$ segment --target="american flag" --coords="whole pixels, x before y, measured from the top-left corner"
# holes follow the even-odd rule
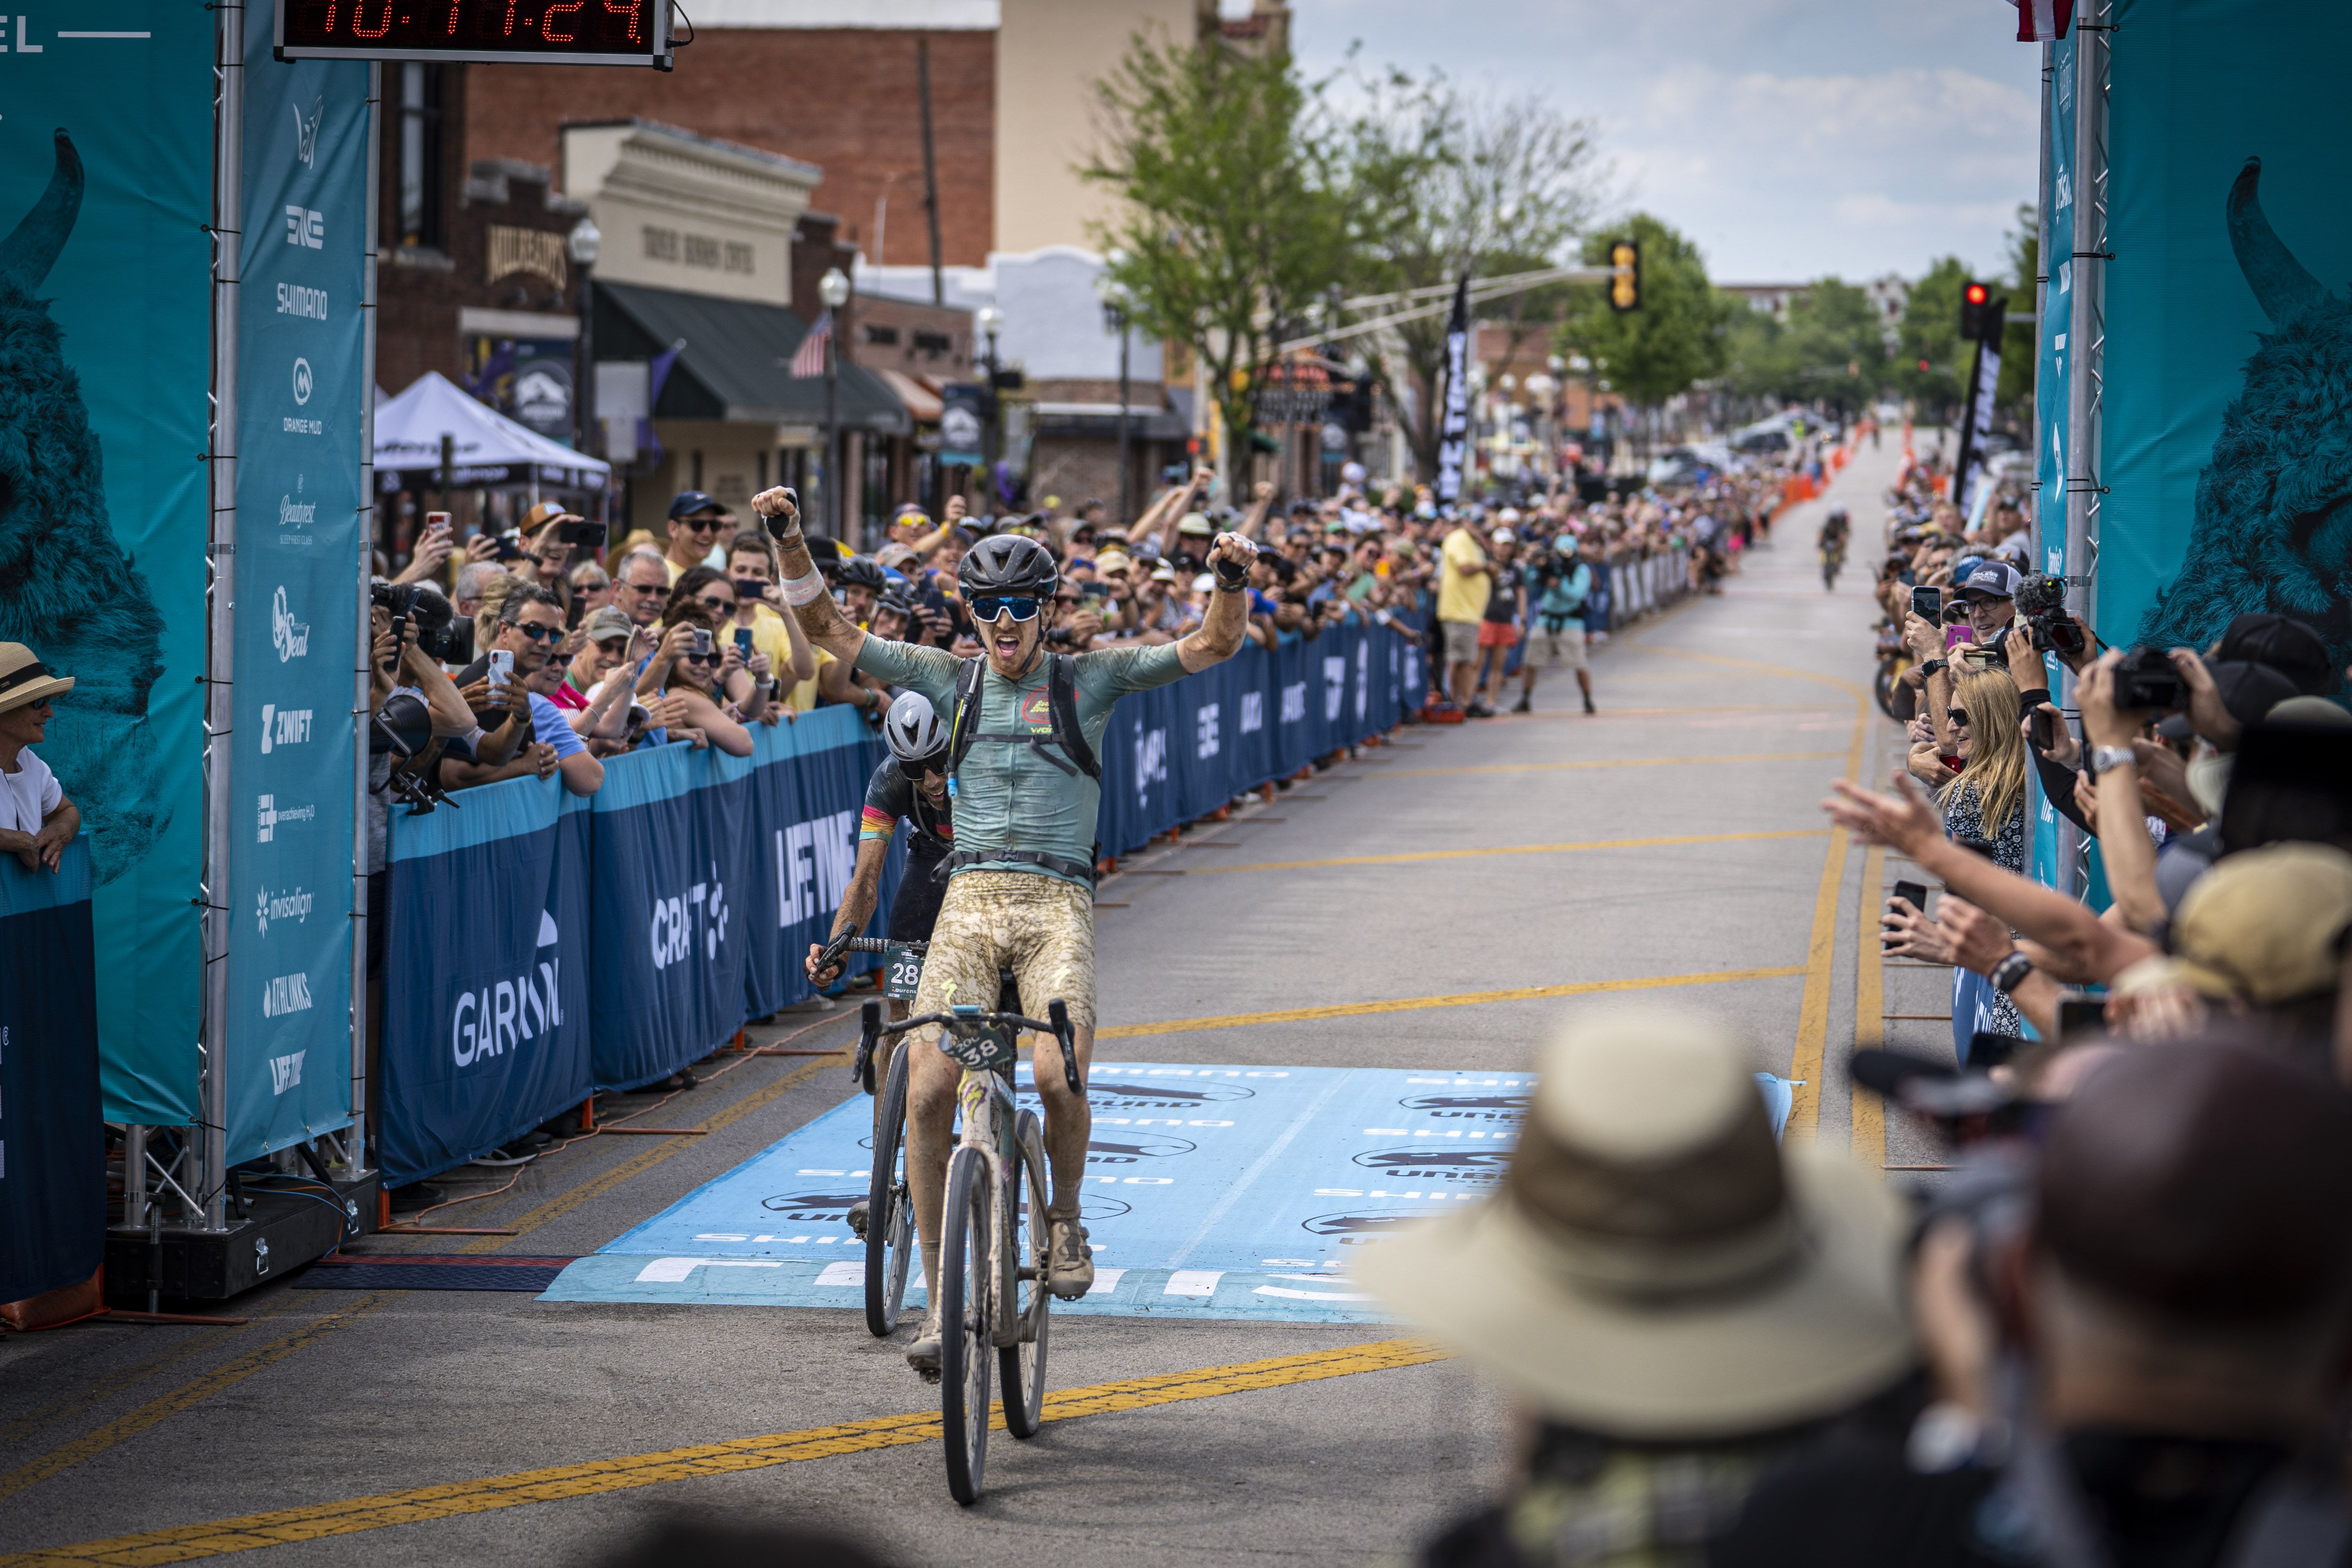
[[[824,374],[826,351],[833,333],[833,318],[829,309],[818,320],[806,334],[792,358],[789,368],[791,376],[797,378],[816,378]]]
[[[2019,14],[2017,42],[2050,42],[2063,38],[2069,28],[2074,0],[2013,0]]]

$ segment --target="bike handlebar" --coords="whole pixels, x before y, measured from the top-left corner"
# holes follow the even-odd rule
[[[1074,1030],[1065,1001],[1056,997],[1048,1004],[1048,1020],[1042,1021],[1015,1013],[987,1011],[961,1012],[934,1012],[891,1023],[884,1022],[880,1002],[866,1002],[861,1012],[861,1043],[853,1072],[863,1082],[869,1077],[875,1047],[883,1035],[900,1035],[928,1026],[982,1027],[1008,1026],[1026,1032],[1053,1035],[1061,1049],[1066,1086],[1074,1095],[1085,1092],[1076,1058]]]

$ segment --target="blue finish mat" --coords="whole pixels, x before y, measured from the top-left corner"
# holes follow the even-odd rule
[[[1349,1321],[1382,1321],[1383,1314],[1347,1277],[1349,1251],[1418,1217],[1453,1211],[1494,1191],[1534,1083],[1531,1075],[1098,1062],[1089,1089],[1094,1121],[1082,1211],[1096,1254],[1096,1289],[1056,1312]],[[864,1249],[843,1217],[866,1188],[873,1102],[861,1095],[829,1111],[563,1271],[543,1300],[860,1308]],[[1758,1074],[1777,1135],[1788,1115],[1790,1084]],[[1035,1106],[1025,1062],[1017,1079],[1024,1105]],[[919,1268],[908,1289],[910,1303],[923,1296]]]

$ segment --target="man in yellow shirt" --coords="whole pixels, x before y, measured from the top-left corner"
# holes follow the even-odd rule
[[[671,502],[666,523],[668,540],[665,559],[672,586],[685,571],[698,565],[719,566],[718,543],[726,522],[724,510],[713,498],[698,489],[680,492]]]
[[[1443,542],[1437,614],[1444,636],[1447,688],[1455,705],[1467,710],[1479,656],[1477,637],[1492,586],[1486,553],[1466,519],[1451,531]]]
[[[734,626],[749,627],[756,651],[767,657],[771,672],[779,684],[781,705],[794,715],[810,711],[817,705],[818,679],[823,664],[834,661],[830,653],[812,647],[794,618],[782,616],[766,601],[775,595],[776,570],[772,542],[755,528],[738,532],[729,543],[728,570],[738,597]]]

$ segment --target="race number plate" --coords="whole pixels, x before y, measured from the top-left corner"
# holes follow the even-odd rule
[[[888,943],[884,955],[884,994],[887,998],[911,1001],[917,994],[923,965],[923,959],[912,952],[906,943]]]
[[[1010,1029],[993,1026],[961,1037],[943,1027],[939,1041],[940,1051],[962,1067],[976,1071],[1007,1068],[1015,1061],[1017,1055],[1014,1039]]]

